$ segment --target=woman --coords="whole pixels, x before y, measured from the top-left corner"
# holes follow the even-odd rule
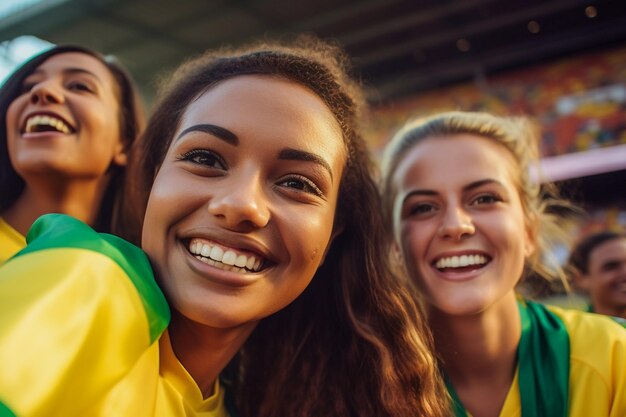
[[[52,256],[64,264],[52,269],[78,271],[80,276],[60,272],[51,285],[57,292],[85,285],[86,299],[53,323],[73,325],[74,345],[58,342],[59,351],[35,362],[12,361],[10,377],[0,370],[0,397],[17,416],[32,415],[44,407],[32,398],[53,398],[48,408],[60,415],[201,415],[224,416],[222,379],[229,388],[241,416],[444,416],[448,411],[443,388],[429,351],[430,341],[407,290],[392,277],[384,255],[387,249],[378,193],[363,138],[357,130],[361,104],[357,87],[345,74],[338,50],[312,40],[297,39],[293,46],[261,44],[248,48],[209,53],[180,67],[166,87],[144,134],[133,153],[131,195],[138,196],[136,220],[144,222],[141,229],[130,223],[124,227],[129,236],[142,229],[141,244],[153,264],[157,281],[171,308],[171,322],[165,333],[169,313],[140,252],[117,238],[94,236],[93,232],[65,218],[43,217],[31,230],[32,245],[0,269],[0,296],[26,276],[20,269],[32,270],[38,258]],[[0,339],[0,358],[20,355],[38,322],[48,344],[61,338],[48,322],[53,313],[40,306],[46,301],[35,298],[36,313],[19,340],[23,315],[16,313],[0,330],[13,329]],[[23,308],[43,284],[22,295],[0,300],[2,314],[22,308],[27,316],[35,307]],[[63,375],[63,383],[42,384],[36,379],[41,363],[57,365],[53,376]],[[16,377],[45,388],[40,396],[21,392]],[[78,308],[101,317],[95,332],[93,321],[73,323]],[[88,365],[75,367],[82,355],[89,358]],[[18,297],[17,307],[3,307]],[[92,296],[96,285],[103,293]],[[98,277],[85,284],[89,274]]]
[[[118,63],[94,51],[78,46],[56,46],[34,57],[19,68],[9,77],[0,91],[0,112],[4,115],[0,127],[3,136],[0,140],[0,264],[25,245],[24,235],[35,219],[45,213],[54,212],[70,214],[103,231],[108,231],[122,204],[120,193],[125,176],[124,172],[128,149],[144,125],[143,110],[132,79]]]
[[[555,268],[545,262],[549,242],[557,236],[560,221],[553,213],[559,202],[542,192],[530,172],[538,162],[538,139],[524,119],[505,119],[481,113],[450,112],[415,121],[397,133],[384,152],[384,200],[389,223],[393,228],[398,254],[412,280],[422,293],[441,366],[455,402],[456,416],[626,416],[626,332],[607,318],[540,305],[522,299],[516,294],[515,287],[528,272],[550,277]]]

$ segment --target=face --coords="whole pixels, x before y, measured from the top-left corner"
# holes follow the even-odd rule
[[[533,251],[519,194],[515,182],[516,163],[511,153],[503,146],[492,140],[477,136],[464,134],[458,135],[428,138],[411,148],[400,162],[393,178],[397,191],[394,203],[394,228],[399,248],[410,275],[424,293],[427,304],[437,311],[451,315],[467,315],[479,313],[498,303],[515,299],[514,288],[521,276],[526,256]]]
[[[288,305],[305,289],[319,266],[330,243],[340,181],[346,160],[346,154],[339,125],[321,99],[307,89],[292,82],[261,76],[237,76],[216,85],[190,104],[185,112],[153,185],[146,212],[141,244],[155,265],[163,288],[172,306],[190,320],[211,327],[228,328],[256,322]]]
[[[47,179],[68,178],[90,179],[102,177],[111,163],[123,166],[126,157],[123,150],[118,117],[119,107],[116,91],[117,86],[105,65],[92,56],[74,52],[54,55],[45,61],[23,81],[23,92],[9,106],[6,117],[9,155],[14,168],[27,181],[34,177]]]
[[[581,281],[589,292],[591,296],[594,307],[609,311],[623,311],[626,307],[626,238],[619,238],[604,242],[595,248],[590,254],[588,268],[589,272]]]

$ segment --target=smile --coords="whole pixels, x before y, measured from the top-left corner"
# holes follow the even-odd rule
[[[210,265],[223,270],[241,273],[257,272],[262,270],[263,260],[256,256],[242,253],[232,248],[225,248],[209,241],[197,238],[190,239],[188,247],[189,252],[199,260]]]
[[[69,134],[73,132],[73,128],[68,123],[61,119],[51,115],[34,115],[27,118],[23,133],[50,132],[59,132],[65,134]]]
[[[488,258],[480,254],[468,254],[464,255],[438,258],[434,263],[435,267],[440,270],[449,269],[456,269],[472,267],[479,266],[483,266],[489,262]]]

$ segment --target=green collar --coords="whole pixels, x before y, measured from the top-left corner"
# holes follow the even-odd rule
[[[569,337],[564,325],[559,318],[540,304],[521,300],[518,304],[521,318],[522,332],[518,350],[519,386],[522,410],[522,417],[548,416],[553,417],[566,417],[568,413],[569,367]],[[455,417],[467,417],[468,415],[447,377],[446,384],[453,401]]]

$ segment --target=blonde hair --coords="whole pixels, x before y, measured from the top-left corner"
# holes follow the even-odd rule
[[[534,288],[535,292],[546,291],[545,283],[551,288],[553,283],[561,282],[565,288],[569,288],[562,268],[548,249],[552,244],[561,242],[569,246],[568,226],[573,216],[579,212],[572,204],[558,197],[558,190],[554,184],[547,182],[541,184],[539,169],[539,144],[540,136],[538,127],[525,117],[499,117],[486,113],[453,111],[441,113],[411,121],[396,133],[385,149],[382,162],[383,180],[383,200],[386,220],[389,228],[393,225],[392,207],[397,191],[394,186],[393,176],[400,162],[409,150],[423,140],[452,135],[469,134],[491,139],[500,144],[510,151],[517,163],[517,175],[514,179],[522,202],[525,218],[535,245],[535,251],[527,259],[525,276],[537,275],[544,279],[533,283],[541,285],[545,288]]]

